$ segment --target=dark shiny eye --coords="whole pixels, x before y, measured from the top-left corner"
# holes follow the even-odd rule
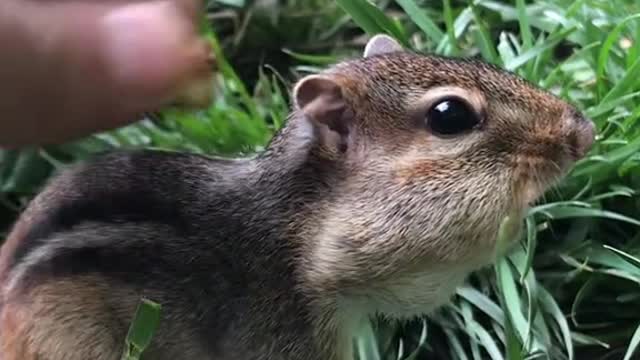
[[[434,134],[441,135],[454,135],[462,133],[472,129],[480,122],[479,116],[466,101],[456,98],[447,98],[437,101],[429,110],[426,116],[427,125]]]

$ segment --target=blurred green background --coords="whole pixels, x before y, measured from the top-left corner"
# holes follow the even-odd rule
[[[117,148],[151,147],[223,155],[249,154],[261,150],[285,120],[288,109],[288,90],[295,79],[345,57],[359,56],[369,35],[385,31],[415,50],[453,56],[477,56],[512,71],[574,103],[596,122],[599,135],[593,151],[565,180],[528,213],[522,245],[495,266],[473,275],[466,286],[459,290],[451,304],[428,319],[406,324],[377,323],[371,334],[363,334],[357,346],[360,359],[632,359],[640,338],[640,124],[640,3],[633,0],[513,0],[509,1],[455,0],[393,0],[369,2],[365,0],[322,1],[316,0],[209,1],[206,15],[213,30],[210,35],[222,64],[215,84],[219,95],[208,109],[191,113],[172,108],[152,115],[131,126],[57,146],[0,152],[0,230],[3,236],[19,211],[57,169],[101,151]]]

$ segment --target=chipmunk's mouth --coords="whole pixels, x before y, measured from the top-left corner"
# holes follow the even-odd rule
[[[581,135],[569,137],[580,145],[571,144],[570,140],[568,146],[561,147],[556,153],[548,154],[551,156],[528,156],[524,159],[519,159],[519,171],[525,180],[525,184],[523,190],[524,197],[529,206],[535,205],[543,199],[544,195],[558,185],[567,175],[576,164],[579,161],[584,158],[590,149],[593,141],[593,125],[585,122],[584,131],[577,132]],[[579,137],[581,140],[574,140]]]
[[[573,134],[571,134],[569,142],[571,145],[573,158],[574,162],[584,158],[591,149],[595,140],[596,132],[595,124],[590,120],[581,115],[578,118],[576,128]]]
[[[544,195],[558,183],[567,172],[570,167],[570,164],[559,164],[551,159],[539,157],[534,158],[528,157],[525,159],[520,159],[517,169],[516,184],[516,192],[519,194],[517,202],[524,208],[534,206],[544,199]]]

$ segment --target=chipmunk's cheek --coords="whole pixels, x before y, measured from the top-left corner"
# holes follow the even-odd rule
[[[523,208],[525,208],[531,206],[542,196],[542,192],[537,185],[530,182],[526,188],[524,190],[524,200]]]
[[[523,155],[517,157],[515,161],[516,165],[514,174],[515,206],[523,209],[532,205],[541,197],[545,190],[543,183],[548,174],[544,174],[544,158],[540,157],[532,157]]]
[[[396,164],[394,168],[394,176],[395,182],[399,185],[405,185],[424,181],[428,179],[440,176],[442,169],[435,160],[429,160],[423,159],[419,160],[411,158],[407,159],[400,159]]]

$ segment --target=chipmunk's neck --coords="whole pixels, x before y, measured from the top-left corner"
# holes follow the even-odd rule
[[[320,352],[319,358],[326,360],[350,360],[354,359],[354,351],[353,346],[356,339],[356,335],[362,333],[362,330],[371,325],[369,316],[364,309],[359,308],[353,304],[344,301],[337,295],[329,293],[323,294],[316,293],[310,303],[313,332],[313,342]],[[308,293],[313,293],[313,290]]]
[[[246,164],[252,171],[244,171],[248,175],[242,185],[252,194],[247,198],[260,199],[247,205],[256,207],[251,221],[252,233],[264,234],[260,242],[263,253],[252,266],[266,269],[255,276],[264,276],[263,283],[271,283],[269,291],[262,291],[260,317],[265,316],[264,324],[275,323],[282,324],[271,336],[280,338],[280,343],[287,343],[287,347],[275,351],[301,358],[329,360],[352,360],[351,329],[357,326],[352,317],[339,313],[336,299],[329,294],[309,286],[304,276],[304,264],[313,261],[309,245],[314,237],[323,214],[323,208],[331,199],[336,179],[334,164],[322,161],[313,154],[315,140],[311,126],[303,119],[293,114],[283,129],[275,136],[266,151]]]

